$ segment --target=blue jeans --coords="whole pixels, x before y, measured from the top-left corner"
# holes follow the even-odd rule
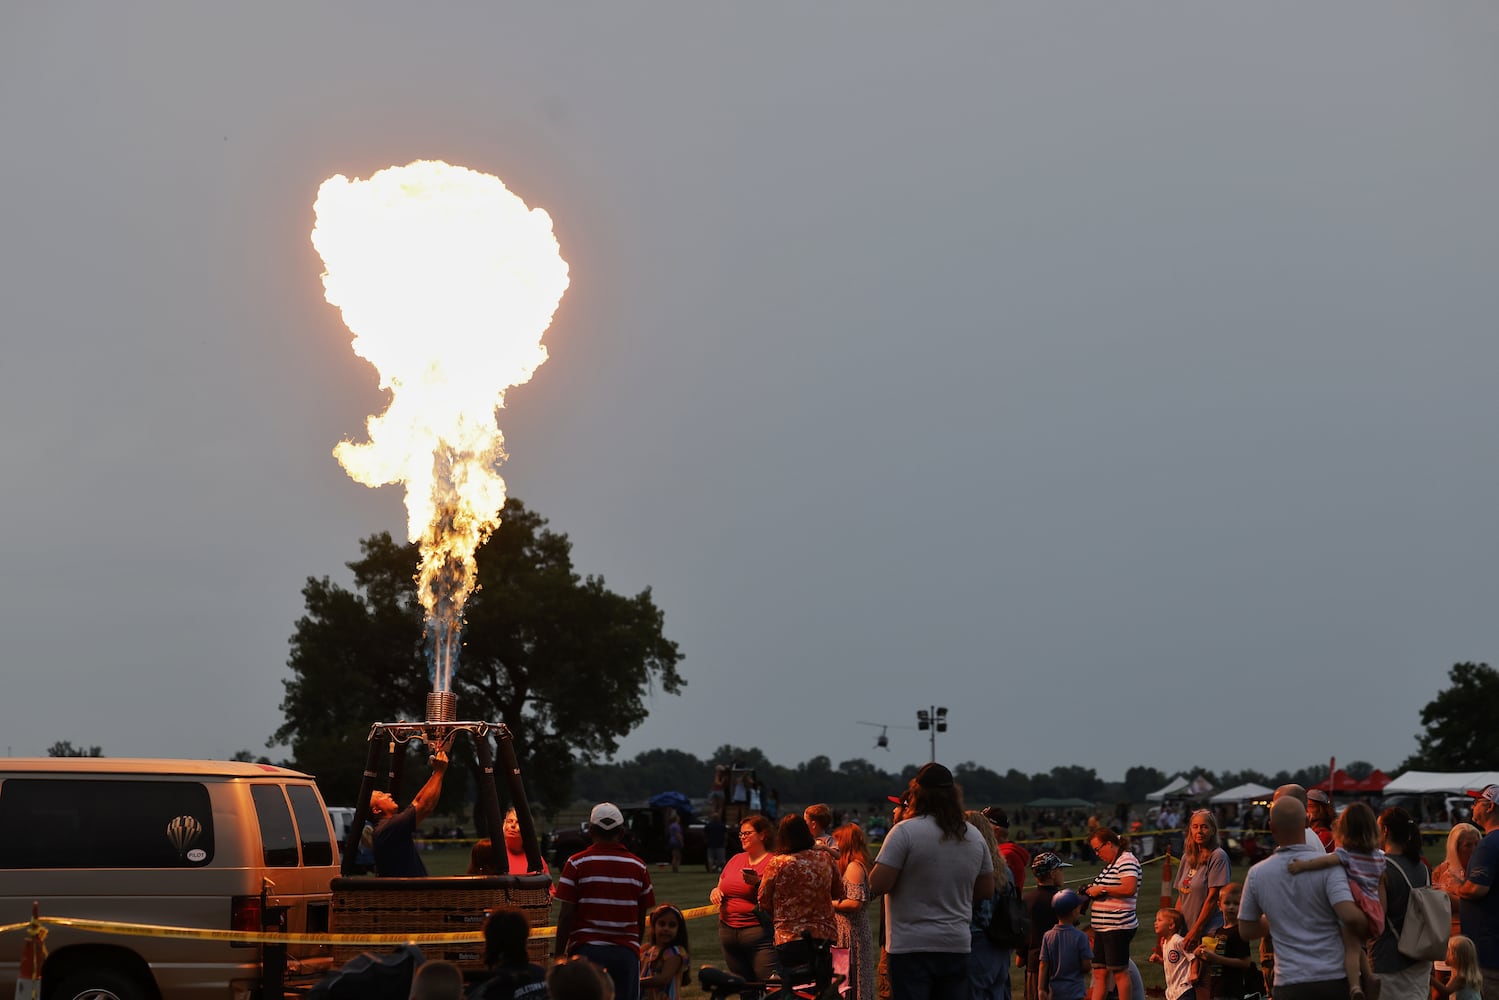
[[[968,969],[969,955],[965,953],[931,952],[910,952],[888,954],[888,966],[893,1000],[972,1000]]]
[[[1000,949],[990,942],[983,933],[974,933],[968,958],[968,967],[972,1000],[1009,1000],[1010,973],[1009,966],[1014,952],[1009,949]]]
[[[638,954],[631,948],[619,946],[592,944],[582,944],[570,953],[582,956],[598,965],[608,973],[614,985],[616,1000],[639,1000],[640,959]]]

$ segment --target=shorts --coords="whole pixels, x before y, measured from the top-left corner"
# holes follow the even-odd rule
[[[1377,895],[1372,896],[1363,890],[1357,883],[1350,879],[1348,884],[1355,902],[1368,919],[1369,928],[1365,936],[1366,940],[1372,940],[1381,936],[1385,926],[1385,919],[1383,907]]]
[[[1095,965],[1100,962],[1110,971],[1121,971],[1127,969],[1130,956],[1130,944],[1138,928],[1130,928],[1125,930],[1114,930],[1108,931],[1094,930],[1094,957]]]

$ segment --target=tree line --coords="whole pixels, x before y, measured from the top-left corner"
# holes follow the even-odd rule
[[[663,791],[677,791],[691,798],[706,798],[715,765],[728,764],[751,769],[767,793],[773,790],[781,802],[797,804],[822,801],[853,805],[885,803],[887,796],[903,791],[920,766],[911,764],[890,772],[861,757],[834,763],[825,755],[789,767],[769,761],[760,749],[722,745],[706,760],[678,749],[652,749],[626,761],[593,765],[575,775],[574,783],[578,797],[585,800],[643,801]],[[1013,767],[1002,773],[970,760],[952,768],[969,804],[1026,802],[1041,798],[1078,798],[1097,803],[1143,802],[1146,795],[1165,785],[1177,773],[1146,766],[1129,767],[1122,781],[1104,781],[1093,768],[1076,765],[1056,766],[1049,771],[1027,774]],[[1215,771],[1204,767],[1183,769],[1180,773],[1201,776],[1218,789],[1252,781],[1272,787],[1289,782],[1311,785],[1328,777],[1326,762],[1291,771],[1283,770],[1270,774],[1253,770]],[[1354,762],[1343,769],[1356,777],[1367,776],[1375,768],[1367,762]]]

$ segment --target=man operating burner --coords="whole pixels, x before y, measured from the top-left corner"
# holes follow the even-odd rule
[[[373,850],[376,874],[383,877],[426,877],[428,873],[414,843],[414,835],[419,825],[431,816],[437,805],[448,761],[446,753],[440,749],[432,758],[433,773],[405,809],[400,809],[397,802],[387,791],[376,791],[371,794],[370,809],[374,824]]]

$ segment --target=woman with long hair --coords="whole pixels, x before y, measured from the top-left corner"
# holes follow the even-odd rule
[[[1222,847],[1216,818],[1210,809],[1198,809],[1190,815],[1178,877],[1174,887],[1177,892],[1176,907],[1184,916],[1187,926],[1184,936],[1188,950],[1195,950],[1202,936],[1222,927],[1223,917],[1219,903],[1220,890],[1231,881],[1231,863],[1227,853]]]
[[[754,814],[745,817],[739,825],[739,836],[743,851],[732,856],[721,871],[718,884],[710,893],[710,902],[719,907],[719,939],[726,965],[731,973],[750,981],[763,982],[770,978],[774,970],[773,942],[769,929],[759,920],[757,899],[760,882],[775,842],[775,829],[765,816]]]
[[[1444,860],[1432,871],[1431,884],[1448,894],[1452,908],[1451,936],[1460,936],[1459,900],[1455,893],[1457,887],[1465,880],[1468,865],[1482,834],[1478,826],[1464,822],[1453,825],[1448,835]],[[1435,966],[1436,971],[1443,973],[1450,971],[1446,963],[1438,961]]]
[[[838,936],[832,901],[844,895],[834,855],[816,843],[803,816],[791,812],[782,818],[776,832],[776,852],[764,870],[758,896],[760,908],[771,915],[777,965],[784,983],[796,986],[794,971],[813,965],[813,955],[803,937],[804,933],[831,949]]]
[[[1403,809],[1394,807],[1382,810],[1377,819],[1377,829],[1386,860],[1385,889],[1385,924],[1382,933],[1370,943],[1369,954],[1373,973],[1379,977],[1381,1000],[1422,1000],[1428,994],[1432,963],[1428,961],[1412,961],[1398,952],[1399,933],[1404,924],[1412,889],[1426,887],[1431,883],[1430,873],[1422,856],[1420,832],[1415,820]]]
[[[834,829],[831,834],[836,849],[844,896],[833,903],[838,933],[835,952],[835,971],[845,975],[844,994],[852,1000],[874,1000],[876,989],[875,950],[873,946],[867,912],[868,893],[868,874],[872,864],[864,832],[858,825],[850,823]]]
[[[1005,996],[1013,950],[998,948],[989,940],[986,929],[993,916],[993,897],[974,901],[972,920],[970,926],[969,978],[972,1000],[1001,1000]],[[994,862],[995,894],[1007,890],[1013,879],[996,840],[990,820],[980,811],[971,810],[965,813],[966,821],[977,830]]]

